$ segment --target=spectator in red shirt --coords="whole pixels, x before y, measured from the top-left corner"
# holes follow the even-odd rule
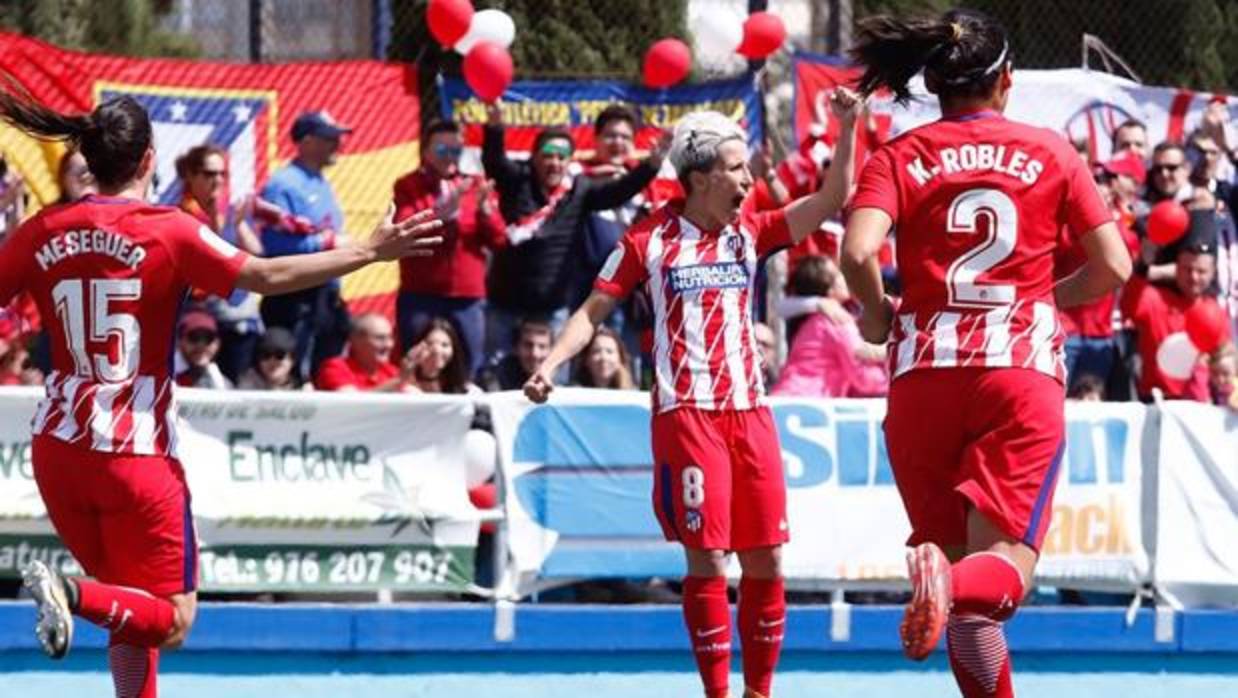
[[[433,255],[403,258],[400,262],[400,283],[397,304],[397,321],[402,348],[409,349],[435,316],[447,319],[462,340],[465,365],[471,377],[483,361],[486,255],[486,250],[498,250],[507,244],[505,225],[484,177],[463,175],[458,166],[462,145],[459,127],[454,122],[436,121],[427,126],[423,140],[421,167],[396,181],[394,188],[394,199],[397,209],[395,220],[402,220],[419,211],[435,207],[443,221],[445,242]]]
[[[1210,401],[1207,366],[1201,362],[1192,376],[1183,381],[1162,374],[1157,359],[1157,352],[1162,342],[1171,334],[1185,330],[1185,312],[1197,302],[1215,303],[1215,299],[1204,296],[1214,281],[1216,268],[1215,245],[1212,241],[1196,239],[1191,241],[1179,251],[1176,263],[1175,283],[1171,288],[1150,284],[1143,276],[1132,276],[1122,293],[1120,304],[1123,316],[1131,321],[1138,335],[1137,344],[1141,365],[1137,388],[1140,399],[1146,402],[1151,401],[1154,389],[1160,389],[1166,397]]]
[[[316,381],[317,387],[322,390],[339,391],[400,392],[413,382],[409,371],[403,371],[389,360],[396,344],[390,322],[382,314],[368,313],[355,318],[344,355],[328,359],[321,364]]]
[[[0,386],[23,385],[40,385],[43,381],[43,373],[33,363],[27,349],[27,340],[22,331],[23,322],[18,314],[8,309],[0,310]]]
[[[1109,294],[1090,303],[1060,310],[1060,318],[1066,338],[1064,347],[1069,391],[1082,376],[1091,376],[1106,385],[1113,370],[1119,352],[1113,322],[1116,294]],[[1130,228],[1132,202],[1145,177],[1143,161],[1132,151],[1128,150],[1097,167],[1094,175],[1102,196],[1110,205],[1114,218],[1132,256],[1137,257],[1139,253],[1139,241]],[[1056,274],[1061,278],[1071,274],[1086,262],[1087,255],[1082,245],[1077,242],[1058,246],[1055,258]]]

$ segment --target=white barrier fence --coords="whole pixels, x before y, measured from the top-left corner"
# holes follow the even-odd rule
[[[194,508],[203,551],[203,588],[217,590],[460,590],[471,585],[479,515],[466,498],[464,437],[475,410],[472,398],[184,391],[180,402],[186,420],[181,453],[194,495]],[[1041,583],[1071,588],[1129,591],[1154,583],[1187,602],[1238,602],[1238,434],[1238,416],[1197,404],[1071,403],[1068,407],[1068,441],[1039,575]],[[522,596],[540,587],[578,578],[676,576],[684,570],[679,548],[662,541],[650,504],[652,481],[647,394],[564,389],[546,406],[532,406],[515,392],[478,398],[492,412],[506,517],[500,524],[497,596]],[[801,588],[886,588],[903,582],[902,545],[908,531],[880,434],[883,400],[774,400],[787,475],[792,543],[784,551],[788,577]],[[30,468],[28,422],[38,390],[0,390],[0,577],[12,577],[25,557],[38,554],[72,569],[46,522]]]
[[[338,591],[388,589],[422,591],[466,588],[472,581],[479,517],[467,498],[463,467],[463,438],[475,409],[467,399],[300,393],[263,393],[186,390],[178,392],[182,418],[179,450],[192,494],[196,528],[201,546],[201,585],[207,591]],[[0,576],[13,577],[27,557],[37,554],[71,572],[76,565],[62,551],[49,525],[33,477],[30,456],[29,420],[42,389],[0,393]]]
[[[651,511],[652,474],[647,397],[639,393],[557,390],[551,405],[536,407],[516,395],[494,396],[491,408],[504,466],[509,542],[518,591],[525,592],[550,579],[604,576],[677,576],[684,570],[677,547],[664,543]],[[773,399],[772,406],[780,437],[787,478],[791,543],[783,550],[786,576],[800,587],[891,587],[905,581],[904,542],[910,530],[893,480],[881,431],[883,400]],[[1068,406],[1068,442],[1039,574],[1044,583],[1073,588],[1131,590],[1151,581],[1149,558],[1143,541],[1145,465],[1157,456],[1144,450],[1149,438],[1148,408],[1139,404],[1073,403]],[[1221,435],[1233,441],[1236,432]]]

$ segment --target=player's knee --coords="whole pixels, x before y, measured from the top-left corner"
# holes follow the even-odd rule
[[[687,549],[687,560],[688,574],[692,576],[706,577],[725,576],[728,564],[728,553],[723,550],[705,550]]]
[[[782,576],[780,547],[776,546],[743,551],[738,554],[743,576],[764,579],[775,579]]]
[[[161,649],[172,650],[179,649],[187,639],[196,617],[196,599],[190,598],[172,599],[174,607],[173,624],[166,639],[161,645]]]

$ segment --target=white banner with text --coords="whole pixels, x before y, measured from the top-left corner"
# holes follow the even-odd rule
[[[201,553],[201,587],[210,591],[342,591],[386,588],[408,591],[464,589],[472,582],[480,517],[468,500],[464,463],[464,437],[475,411],[471,400],[463,397],[400,396],[179,390],[181,425],[178,449],[189,483]],[[31,463],[29,422],[41,390],[3,390],[0,400],[0,577],[14,577],[25,560],[37,555],[72,572],[76,567],[54,536],[35,485]]]

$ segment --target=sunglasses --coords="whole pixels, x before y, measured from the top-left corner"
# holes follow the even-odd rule
[[[285,351],[264,351],[259,353],[258,357],[260,361],[264,361],[274,359],[282,361],[290,357],[292,353]]]
[[[184,340],[191,344],[208,344],[214,342],[218,337],[217,333],[206,330],[194,330],[184,334]]]
[[[1185,163],[1166,163],[1164,164],[1155,164],[1150,168],[1154,172],[1173,172],[1183,167]]]
[[[454,146],[443,144],[436,144],[433,149],[433,152],[436,157],[443,158],[452,158],[454,159],[460,157],[463,151],[463,146]]]

